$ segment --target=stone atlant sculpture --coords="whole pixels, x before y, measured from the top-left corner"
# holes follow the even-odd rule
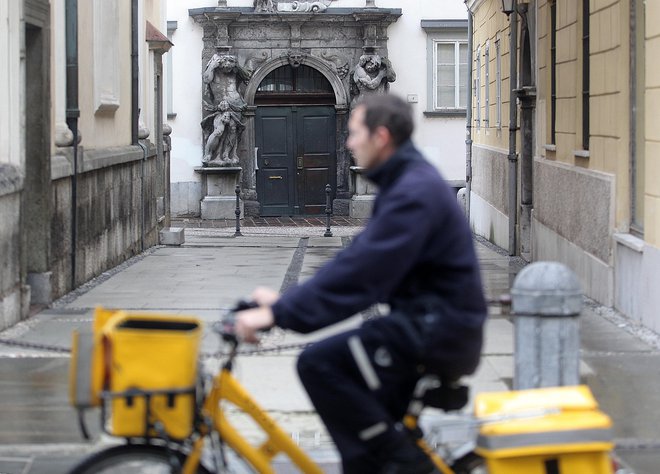
[[[274,0],[255,0],[254,3],[255,12],[265,12],[272,13],[275,11],[275,7],[273,1]]]
[[[354,105],[359,96],[363,94],[386,93],[389,89],[389,83],[396,81],[396,74],[390,61],[386,57],[381,57],[376,53],[374,48],[366,47],[364,53],[360,58],[353,72],[350,77],[351,85],[351,93],[353,96],[352,105]]]
[[[247,105],[239,90],[239,86],[249,80],[250,72],[238,65],[237,57],[219,49],[209,61],[203,73],[203,108],[206,115],[201,122],[204,144],[203,166],[207,167],[220,166],[237,166],[239,162],[237,150],[241,135],[245,127],[243,123],[243,113]]]

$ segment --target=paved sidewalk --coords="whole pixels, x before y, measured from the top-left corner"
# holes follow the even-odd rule
[[[186,228],[186,244],[180,247],[156,247],[106,273],[30,319],[0,334],[4,338],[68,346],[72,329],[90,324],[92,311],[96,305],[134,310],[196,315],[208,322],[218,319],[220,308],[227,307],[259,284],[282,289],[313,274],[320,265],[342,248],[359,229],[359,222],[333,228],[334,237],[321,237],[325,228],[304,226],[286,227],[274,225],[243,228],[244,237],[233,238],[233,228]],[[91,443],[81,442],[73,410],[68,406],[67,393],[68,358],[60,355],[0,346],[0,473],[58,474],[66,472],[75,460],[109,442],[107,437],[99,436],[98,413],[91,412],[86,417],[96,439]],[[581,316],[583,344],[581,374],[594,391],[602,406],[614,419],[619,455],[639,474],[660,473],[660,416],[655,412],[660,403],[660,353],[651,334],[645,333],[605,308],[590,304]],[[298,382],[294,369],[296,350],[274,354],[241,357],[236,370],[238,377],[255,398],[301,445],[310,450],[328,473],[338,472],[336,456],[327,435]],[[509,317],[494,307],[487,326],[484,358],[479,370],[469,381],[473,392],[509,389],[513,376],[513,326]],[[484,242],[478,242],[477,247],[488,297],[494,299],[508,291],[523,262]],[[307,337],[278,330],[269,337],[266,346],[310,341],[360,323],[361,315]],[[231,415],[253,440],[259,437],[238,412]],[[216,337],[206,332],[201,350],[210,352],[217,348]],[[278,462],[278,472],[292,472],[285,462]]]

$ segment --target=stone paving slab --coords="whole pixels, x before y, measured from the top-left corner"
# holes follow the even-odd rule
[[[303,260],[296,278],[304,282],[345,243],[341,236],[326,238],[296,230],[300,234],[278,235],[273,233],[235,238],[221,234],[232,229],[192,229],[182,247],[159,247],[105,275],[53,307],[1,334],[0,336],[64,346],[69,346],[71,329],[91,324],[92,307],[100,304],[112,307],[195,315],[208,323],[218,320],[222,310],[261,283],[279,290],[296,251],[300,253],[300,237],[307,237]],[[66,400],[68,359],[57,354],[0,346],[0,455],[0,472],[17,472],[35,474],[65,472],[73,460],[96,448],[99,438],[92,444],[81,443],[73,413]],[[603,409],[613,417],[620,455],[641,474],[655,474],[660,463],[660,423],[655,409],[660,403],[659,351],[588,306],[581,319],[582,335],[582,375],[592,388]],[[264,407],[323,464],[325,472],[338,472],[336,455],[320,421],[313,412],[295,374],[294,363],[299,349],[264,355],[239,357],[236,374]],[[513,325],[510,317],[494,306],[487,326],[484,356],[477,373],[467,379],[473,395],[482,391],[508,390],[513,373]],[[489,298],[495,299],[507,291],[523,263],[489,244],[478,242],[476,246],[482,266],[482,276]],[[264,343],[264,347],[286,344],[306,343],[361,323],[360,315],[311,335],[301,335],[285,331],[274,332]],[[207,325],[202,343],[202,352],[215,352],[219,341]],[[277,460],[278,472],[294,472],[285,461]],[[89,427],[98,430],[95,414],[89,413]],[[262,230],[285,233],[288,229],[271,227]],[[233,412],[241,424],[249,427],[239,414]],[[218,362],[208,360],[205,367],[210,368]]]

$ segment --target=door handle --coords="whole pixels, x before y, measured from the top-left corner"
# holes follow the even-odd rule
[[[297,168],[299,169],[303,169],[303,158],[304,157],[300,156],[298,157],[297,158]]]
[[[283,179],[283,177],[278,175],[279,176],[269,176],[268,179],[273,180],[279,180]]]

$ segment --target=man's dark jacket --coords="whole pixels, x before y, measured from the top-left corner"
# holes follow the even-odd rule
[[[372,216],[363,232],[345,249],[306,282],[287,291],[273,307],[276,326],[306,333],[330,325],[367,308],[376,302],[389,303],[392,309],[391,316],[369,320],[365,324],[382,333],[393,347],[448,375],[471,373],[477,367],[482,341],[482,328],[487,312],[471,233],[464,214],[457,203],[455,195],[434,167],[423,158],[412,142],[407,141],[385,163],[367,173],[367,177],[379,186],[380,191],[375,202]]]

